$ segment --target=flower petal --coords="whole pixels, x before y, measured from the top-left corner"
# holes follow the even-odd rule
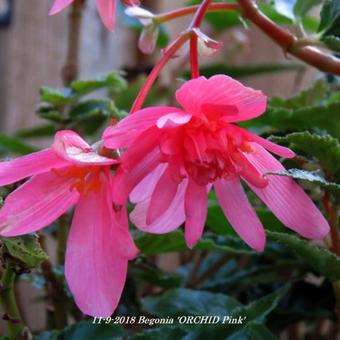
[[[114,30],[115,22],[116,2],[116,0],[96,0],[97,9],[100,15],[102,21],[106,27],[109,31],[113,31]]]
[[[161,234],[170,232],[176,229],[181,225],[182,225],[185,219],[184,206],[184,197],[185,191],[187,184],[187,180],[183,180],[179,186],[175,197],[172,201],[169,207],[162,216],[159,217],[156,221],[149,225],[146,224],[146,217],[150,204],[150,198],[142,202],[137,204],[134,209],[130,214],[130,218],[132,222],[138,228],[143,231],[157,234]]]
[[[248,120],[256,117],[262,114],[266,108],[266,96],[263,95],[261,91],[256,91],[243,85],[239,82],[230,77],[223,75],[217,75],[208,79],[201,77],[188,81],[176,92],[177,101],[184,107],[185,111],[192,113],[203,113],[204,105],[207,106],[210,104],[217,105],[220,109],[225,105],[227,109],[225,119],[229,122],[234,122]],[[239,110],[237,114],[230,114],[230,106],[235,106]]]
[[[166,164],[160,164],[151,172],[134,188],[130,194],[129,198],[132,203],[138,203],[150,198],[159,179],[162,175],[164,171],[167,166]]]
[[[64,9],[71,4],[74,0],[55,0],[52,7],[49,12],[49,15],[53,15],[58,13]]]
[[[172,176],[169,166],[164,172],[157,183],[152,194],[150,203],[149,208],[147,214],[146,223],[151,224],[159,218],[169,207],[172,201],[176,195],[179,183],[174,180]]]
[[[72,293],[73,293],[76,303],[82,312],[88,315],[106,317],[111,316],[118,304],[125,284],[128,261],[126,257],[122,256],[117,249],[117,233],[116,227],[112,222],[112,208],[109,204],[107,187],[102,186],[99,192],[92,191],[85,196],[81,196],[77,205],[68,239],[67,246],[65,264],[65,276]]]
[[[76,132],[69,130],[63,130],[56,133],[54,142],[52,148],[55,152],[57,154],[64,159],[76,164],[85,165],[93,164],[96,165],[107,165],[117,163],[117,160],[112,159],[104,157],[95,152],[90,145],[79,136]]]
[[[14,236],[26,234],[34,232],[50,224],[74,205],[78,199],[79,195],[77,191],[71,191],[70,187],[72,183],[72,179],[66,179],[51,172],[43,174],[37,175],[33,177],[13,192],[6,198],[4,206],[0,211],[0,234],[3,236]]]
[[[252,248],[258,251],[263,251],[265,244],[265,234],[264,229],[254,210],[250,204],[238,178],[235,178],[230,180],[220,180],[215,183],[214,186],[218,200],[223,210],[226,217],[239,236]]]
[[[301,187],[290,178],[282,176],[276,176],[270,175],[268,178],[268,185],[264,188],[258,188],[249,183],[248,184],[257,195],[280,220],[289,228],[303,236],[310,239],[323,239],[329,231],[329,227],[328,223],[319,210]],[[262,147],[253,143],[257,151],[252,154],[248,154],[247,157],[254,165],[257,169],[263,173],[274,171],[281,171],[285,168]]]
[[[157,120],[157,127],[161,129],[162,128],[173,128],[187,123],[191,120],[192,116],[191,114],[187,114],[183,112],[173,112],[175,113],[170,113],[161,117]]]
[[[208,200],[207,187],[198,185],[193,181],[189,180],[185,195],[185,239],[187,244],[189,248],[193,248],[197,242],[198,242],[202,235],[207,216]]]
[[[66,161],[58,156],[53,150],[49,149],[44,150],[40,151],[17,158],[9,161],[1,162],[0,165],[0,186],[9,185],[7,184],[13,183],[28,177],[42,173],[69,165],[69,162]]]
[[[151,127],[156,125],[157,120],[161,117],[170,113],[178,112],[180,110],[174,107],[151,107],[137,111],[123,119],[116,125],[108,128],[104,131],[103,137],[105,146],[109,148],[118,148],[127,147],[143,132]]]

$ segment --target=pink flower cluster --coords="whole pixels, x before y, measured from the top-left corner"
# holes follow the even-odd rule
[[[185,239],[190,249],[198,242],[203,232],[207,214],[209,191],[214,190],[226,217],[239,236],[254,250],[263,251],[265,244],[265,231],[246,195],[241,180],[245,183],[286,226],[308,239],[322,239],[329,231],[328,223],[312,201],[291,178],[276,176],[266,176],[267,172],[283,170],[282,164],[269,153],[288,158],[294,157],[294,153],[286,148],[272,143],[234,124],[262,115],[266,107],[266,97],[260,92],[246,87],[232,78],[222,75],[218,75],[208,79],[201,77],[188,81],[175,94],[180,107],[151,107],[137,111],[105,131],[103,137],[104,147],[123,151],[120,160],[108,158],[86,143],[79,135],[71,131],[59,131],[51,148],[0,164],[0,185],[6,185],[30,177],[28,181],[10,194],[0,212],[0,235],[9,237],[35,232],[51,223],[75,205],[74,217],[68,239],[65,264],[66,279],[79,307],[84,313],[94,316],[107,316],[112,314],[118,303],[125,283],[128,262],[139,253],[128,230],[128,221],[125,204],[128,199],[136,205],[130,216],[132,222],[141,230],[152,233],[167,233],[185,224]],[[112,174],[112,165],[118,169]]]

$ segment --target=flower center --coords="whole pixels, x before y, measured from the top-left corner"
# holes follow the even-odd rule
[[[198,185],[205,185],[221,178],[231,178],[243,172],[246,167],[244,153],[251,153],[255,151],[254,149],[243,134],[241,129],[236,126],[223,122],[217,120],[205,121],[198,117],[193,117],[189,123],[174,129],[165,130],[161,138],[160,148],[164,162],[167,162],[174,166],[177,179],[180,180],[188,176],[195,180]]]
[[[68,179],[72,179],[72,183],[70,186],[70,190],[76,190],[80,193],[87,195],[88,192],[93,191],[99,192],[100,187],[101,183],[100,182],[100,174],[103,168],[99,166],[78,166],[74,165],[63,169],[52,169],[58,176],[64,177]]]

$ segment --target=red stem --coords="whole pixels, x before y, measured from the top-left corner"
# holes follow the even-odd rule
[[[174,55],[178,50],[189,38],[189,32],[185,31],[175,39],[171,45],[167,47],[167,48],[164,52],[163,56],[159,62],[155,66],[149,75],[142,87],[136,98],[130,111],[132,113],[138,110],[142,107],[145,100],[153,84],[157,78],[159,74],[167,63]]]

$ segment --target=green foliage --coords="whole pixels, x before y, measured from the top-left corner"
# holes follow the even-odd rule
[[[335,281],[340,279],[340,258],[335,255],[327,250],[323,248],[317,246],[308,241],[302,239],[294,235],[272,232],[267,231],[267,235],[268,239],[279,243],[285,246],[293,251],[306,267],[316,271],[316,272],[329,278],[330,280]]]
[[[5,134],[0,134],[0,153],[13,153],[21,155],[37,151],[37,149],[27,143],[22,139],[18,137]]]
[[[26,235],[24,236],[7,238],[3,237],[0,238],[0,244],[2,244],[2,258],[9,262],[12,265],[17,265],[26,269],[34,268],[41,264],[41,263],[49,257],[47,255],[41,247],[39,242],[37,236],[31,235]]]
[[[33,338],[36,340],[80,340],[78,339],[87,340],[100,339],[111,340],[121,338],[123,334],[123,332],[120,327],[111,323],[106,324],[103,319],[102,323],[94,325],[91,321],[82,321],[74,325],[64,328],[66,329],[60,330],[46,331]]]
[[[324,3],[321,13],[321,19],[318,31],[323,33],[324,36],[339,36],[340,34],[340,1],[338,0],[326,0]]]

